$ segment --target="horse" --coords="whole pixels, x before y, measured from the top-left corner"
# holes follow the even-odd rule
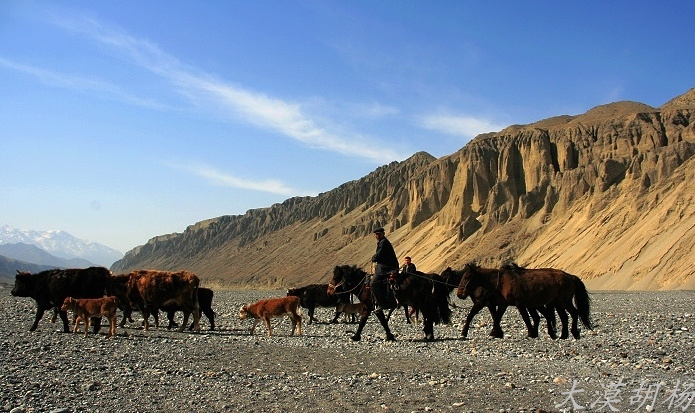
[[[419,272],[413,274],[392,272],[388,277],[389,293],[395,296],[395,308],[401,303],[407,303],[423,315],[424,335],[424,341],[434,341],[434,324],[450,323],[451,311],[449,307],[449,295],[450,291],[446,289],[440,276],[436,274],[426,274]],[[328,286],[327,294],[338,294],[351,293],[356,295],[360,301],[365,304],[357,330],[351,339],[358,342],[361,338],[361,332],[373,310],[385,331],[387,341],[395,340],[382,310],[374,311],[374,301],[368,280],[369,275],[363,270],[354,265],[343,265],[334,267],[332,279]]]
[[[456,295],[463,300],[478,288],[482,288],[496,295],[500,296],[503,300],[495,316],[498,324],[508,305],[521,306],[528,308],[539,308],[543,306],[556,309],[563,324],[560,339],[565,339],[569,337],[567,311],[572,318],[572,324],[571,331],[574,338],[579,340],[578,317],[586,328],[593,329],[593,324],[590,315],[590,298],[583,282],[576,276],[560,270],[548,268],[534,269],[526,269],[521,267],[493,269],[480,268],[472,262],[464,266],[463,273]]]
[[[500,295],[478,286],[470,295],[473,304],[466,318],[461,334],[466,339],[472,319],[485,307],[487,307],[493,319],[493,326],[489,335],[496,338],[503,338],[503,332],[499,322],[502,317],[501,313],[498,317],[497,312],[504,303],[504,299]],[[516,306],[527,327],[528,337],[534,338],[538,338],[538,329],[540,318],[539,311],[543,314],[547,321],[547,327],[549,336],[553,339],[557,338],[555,327],[556,322],[554,308],[542,307],[538,309],[534,308],[528,308],[521,306]],[[451,291],[458,286],[464,273],[462,270],[454,270],[449,266],[441,274]],[[530,321],[529,316],[534,320]]]

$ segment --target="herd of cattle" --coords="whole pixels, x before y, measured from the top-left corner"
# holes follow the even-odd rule
[[[213,295],[211,290],[199,287],[200,281],[196,275],[187,271],[171,272],[151,270],[140,270],[125,274],[113,275],[108,269],[101,267],[92,267],[84,269],[55,269],[34,274],[18,271],[11,294],[18,297],[26,297],[34,299],[36,303],[36,315],[30,331],[34,331],[46,311],[52,309],[62,318],[64,331],[69,332],[67,310],[73,311],[73,320],[76,330],[79,322],[85,322],[85,333],[91,323],[95,334],[99,330],[101,316],[107,317],[111,324],[109,336],[115,335],[116,311],[117,307],[124,313],[120,327],[124,327],[126,320],[132,321],[131,314],[134,309],[139,310],[143,316],[145,330],[149,329],[149,316],[154,315],[155,325],[159,327],[158,310],[167,311],[170,328],[174,326],[174,313],[181,310],[184,315],[184,323],[178,327],[182,332],[188,322],[189,316],[194,316],[191,328],[200,331],[199,319],[201,311],[209,318],[211,329],[214,329],[214,313],[211,308]]]
[[[211,330],[215,330],[215,313],[212,309],[213,291],[199,286],[200,280],[194,273],[186,271],[173,272],[152,270],[139,270],[124,274],[113,274],[107,269],[99,266],[82,269],[53,269],[34,274],[18,271],[12,291],[13,296],[31,298],[36,302],[36,315],[30,331],[34,331],[46,311],[53,310],[53,322],[58,314],[63,322],[63,332],[69,332],[68,310],[72,312],[73,331],[77,331],[79,324],[84,322],[84,333],[86,337],[91,324],[95,334],[99,331],[102,317],[107,317],[110,326],[108,337],[116,335],[117,309],[121,309],[123,316],[119,326],[124,328],[126,321],[133,322],[131,315],[135,309],[142,313],[144,330],[149,330],[149,315],[154,317],[156,327],[159,327],[159,310],[166,312],[169,323],[167,328],[176,327],[175,316],[176,311],[183,311],[184,319],[178,330],[183,332],[192,314],[193,320],[189,328],[200,332],[200,313],[205,314],[209,321]],[[305,287],[288,289],[287,297],[264,300],[242,307],[239,314],[240,319],[251,318],[255,320],[251,333],[259,322],[264,320],[270,337],[271,333],[270,319],[288,315],[293,323],[292,335],[297,327],[300,336],[302,326],[299,306],[308,309],[309,325],[314,320],[315,307],[334,307],[336,312],[332,322],[336,322],[341,314],[353,316],[360,313],[362,304],[353,304],[343,296],[330,296],[326,294],[326,284],[313,284]]]

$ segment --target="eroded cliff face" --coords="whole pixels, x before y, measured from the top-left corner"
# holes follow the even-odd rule
[[[448,266],[459,267],[471,260],[494,267],[509,259],[530,267],[552,266],[583,277],[592,288],[630,289],[695,288],[695,272],[690,255],[695,241],[695,188],[693,158],[695,151],[695,89],[656,109],[636,102],[621,102],[600,106],[580,116],[561,116],[522,126],[516,124],[498,133],[481,135],[454,154],[436,160],[425,152],[377,169],[372,174],[315,197],[293,198],[269,208],[248,211],[244,216],[222,216],[192,225],[184,233],[160,236],[131,251],[111,268],[118,273],[137,268],[184,269],[196,271],[210,286],[283,286],[325,281],[335,265],[358,264],[367,269],[375,245],[370,230],[377,225],[385,226],[400,258],[410,254],[421,270],[439,272]]]

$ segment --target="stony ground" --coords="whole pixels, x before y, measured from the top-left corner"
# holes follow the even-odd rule
[[[594,293],[592,310],[598,327],[578,340],[553,341],[545,335],[538,339],[528,339],[517,311],[510,309],[503,319],[504,339],[488,338],[490,314],[480,312],[467,340],[460,339],[461,324],[471,303],[452,298],[457,305],[452,325],[435,327],[438,342],[421,343],[421,326],[406,325],[403,316],[394,314],[391,324],[398,341],[385,343],[383,330],[373,317],[366,326],[361,343],[349,340],[356,324],[305,323],[303,336],[289,336],[289,321],[275,322],[275,334],[268,339],[261,325],[254,336],[249,335],[251,322],[238,320],[238,307],[258,299],[282,295],[280,291],[217,291],[214,302],[219,330],[199,333],[180,333],[162,328],[144,331],[136,324],[118,330],[117,338],[106,339],[104,327],[99,335],[65,334],[45,316],[34,333],[27,331],[33,319],[34,303],[29,299],[11,297],[8,287],[0,289],[0,363],[0,412],[155,412],[290,411],[413,412],[417,411],[508,412],[571,411],[573,401],[588,411],[695,411],[695,292]],[[326,308],[316,313],[324,323],[332,316]]]

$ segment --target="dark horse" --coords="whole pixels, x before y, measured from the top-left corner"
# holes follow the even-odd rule
[[[544,307],[557,310],[559,316],[563,324],[560,338],[565,339],[569,337],[567,311],[571,315],[572,319],[571,333],[577,339],[581,336],[577,324],[579,317],[586,328],[593,329],[590,313],[590,298],[583,282],[577,277],[559,270],[546,268],[538,269],[526,269],[521,267],[493,269],[481,268],[474,264],[470,263],[464,266],[463,274],[457,292],[458,297],[464,299],[475,292],[476,288],[482,288],[502,298],[502,303],[493,317],[497,318],[494,322],[499,322],[508,305],[536,308]]]
[[[424,327],[424,339],[429,342],[434,340],[433,324],[450,323],[451,311],[449,307],[449,292],[438,274],[426,274],[418,272],[413,274],[409,273],[392,273],[389,277],[389,291],[394,294],[396,307],[401,303],[407,303],[422,314]],[[333,277],[327,289],[329,294],[338,294],[351,293],[356,295],[362,303],[367,304],[361,315],[360,323],[351,340],[360,341],[361,333],[374,307],[374,300],[369,286],[367,273],[356,266],[343,265],[334,267]],[[378,309],[375,313],[386,333],[386,340],[390,341],[395,339],[389,328],[387,319],[382,311]]]
[[[502,315],[497,316],[497,312],[502,308],[507,309],[503,298],[500,294],[481,287],[473,289],[473,292],[468,295],[471,299],[473,304],[467,316],[461,334],[463,338],[467,337],[471,321],[483,308],[487,307],[493,319],[493,327],[488,335],[498,338],[503,338],[503,333],[500,322]],[[538,337],[538,327],[540,319],[539,311],[543,314],[547,321],[548,334],[553,339],[557,338],[555,328],[555,309],[549,306],[544,306],[540,308],[528,308],[521,306],[516,306],[527,328],[528,336],[534,338]],[[454,270],[449,267],[440,274],[452,291],[459,285],[465,271],[463,270]],[[507,268],[520,268],[513,265]],[[532,323],[529,316],[533,319]]]

